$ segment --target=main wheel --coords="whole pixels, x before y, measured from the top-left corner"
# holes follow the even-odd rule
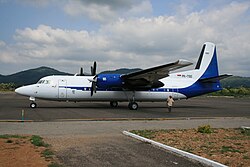
[[[31,109],[32,108],[36,108],[37,106],[37,104],[33,102],[30,104]]]
[[[118,106],[118,102],[116,101],[110,101],[110,106],[113,107],[117,107]]]
[[[138,108],[138,104],[135,102],[130,102],[128,106],[130,110],[137,110]]]

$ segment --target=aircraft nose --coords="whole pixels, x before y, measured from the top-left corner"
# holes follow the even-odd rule
[[[15,88],[15,93],[19,94],[23,94],[23,89],[24,88],[20,87],[16,89]]]
[[[31,91],[31,87],[29,86],[23,86],[21,87],[20,87],[16,89],[15,90],[16,93],[21,95],[28,96],[30,95]]]

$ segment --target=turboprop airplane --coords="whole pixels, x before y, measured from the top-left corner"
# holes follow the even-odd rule
[[[76,102],[81,101],[109,101],[111,107],[117,107],[119,102],[128,101],[129,103],[128,108],[132,110],[137,110],[138,106],[137,101],[143,102],[146,101],[165,101],[171,95],[176,100],[189,98],[220,90],[222,89],[220,82],[220,80],[231,75],[219,75],[216,50],[215,44],[206,41],[203,46],[195,68],[196,69],[181,72],[169,73],[175,70],[191,65],[192,63],[186,60],[182,60],[138,71],[125,74],[96,74],[96,61],[91,68],[91,76],[83,76],[81,68],[80,74],[72,76],[49,76],[42,78],[35,84],[20,87],[15,90],[15,92],[21,95],[28,96],[31,101],[30,108],[36,108],[37,104],[35,103],[36,99],[42,99],[58,101],[72,101]]]

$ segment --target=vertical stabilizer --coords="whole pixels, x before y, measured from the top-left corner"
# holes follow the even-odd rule
[[[208,42],[206,42],[203,46],[198,60],[195,69],[200,71],[200,79],[204,79],[216,77],[219,75],[218,70],[217,56],[216,52],[216,48],[215,44]]]

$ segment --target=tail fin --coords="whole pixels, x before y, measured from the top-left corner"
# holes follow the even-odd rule
[[[208,42],[206,42],[203,46],[197,63],[195,69],[199,70],[202,75],[201,74],[200,80],[211,78],[213,78],[219,76],[218,68],[217,57],[216,48],[215,44]]]
[[[203,46],[198,60],[195,69],[196,69],[200,71],[202,75],[200,76],[199,81],[206,82],[217,82],[222,79],[232,76],[233,75],[226,75],[228,74],[223,75],[219,75],[217,57],[216,48],[215,44],[208,42],[206,42]]]

